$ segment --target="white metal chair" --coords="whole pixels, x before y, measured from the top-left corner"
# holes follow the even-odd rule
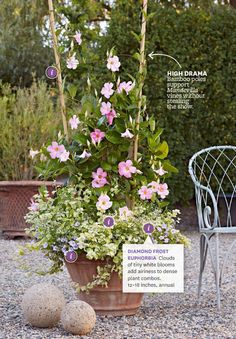
[[[198,298],[200,298],[202,281],[202,276],[205,266],[208,251],[209,252],[215,278],[217,297],[217,306],[220,310],[220,288],[222,283],[224,268],[236,241],[234,238],[229,247],[224,249],[224,255],[221,267],[219,257],[219,234],[236,234],[236,215],[231,213],[236,197],[236,146],[215,146],[204,149],[196,153],[189,161],[189,172],[195,185],[195,191],[199,228],[201,234],[200,239],[200,268],[198,290]],[[216,241],[215,250],[215,257],[212,247],[212,243],[211,239],[215,237]]]

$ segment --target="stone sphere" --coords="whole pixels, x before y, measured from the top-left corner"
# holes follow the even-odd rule
[[[87,303],[83,301],[77,300],[75,301],[69,302],[64,308],[61,314],[61,321],[63,326],[65,330],[73,334],[80,335],[85,335],[87,334],[94,328],[96,320],[96,315],[94,309]]]
[[[32,286],[26,291],[23,297],[22,302],[22,307],[23,313],[25,320],[33,326],[45,328],[46,327],[52,327],[58,323],[60,319],[61,312],[66,303],[63,293],[56,287],[52,285],[45,283],[41,283]]]

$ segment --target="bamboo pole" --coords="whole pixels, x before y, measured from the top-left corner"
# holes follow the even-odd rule
[[[66,114],[66,108],[64,95],[63,91],[62,78],[60,61],[60,57],[58,51],[58,46],[57,37],[55,31],[55,20],[54,13],[53,4],[52,0],[48,0],[49,12],[50,26],[53,39],[53,47],[56,65],[58,72],[57,81],[59,92],[60,103],[61,109],[62,122],[63,122],[64,135],[66,136],[67,142],[69,138],[68,133],[67,123]]]
[[[138,133],[140,126],[140,121],[142,109],[142,99],[144,80],[144,72],[146,63],[145,54],[145,48],[146,32],[147,16],[148,0],[143,0],[142,20],[141,31],[140,53],[140,64],[139,68],[140,80],[139,86],[140,86],[139,94],[138,109],[138,113],[136,119],[136,127],[137,133],[135,137],[134,142],[133,161],[137,161],[138,146],[139,138]]]
[[[144,81],[144,72],[146,64],[145,55],[145,46],[146,32],[147,14],[148,0],[143,0],[142,9],[142,18],[141,31],[140,52],[140,56],[139,75],[140,77],[138,85],[140,86],[140,88],[138,96],[138,111],[135,123],[137,132],[134,141],[130,146],[129,153],[129,158],[132,158],[132,160],[137,161],[138,147],[139,139],[138,135],[140,126],[140,121],[142,110],[142,97]],[[128,208],[132,210],[134,209],[135,203],[134,199],[132,198],[126,197],[126,203]]]

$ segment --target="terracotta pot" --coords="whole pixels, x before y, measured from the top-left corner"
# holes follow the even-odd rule
[[[11,238],[18,236],[25,236],[25,228],[30,227],[26,223],[24,219],[25,214],[28,212],[28,208],[30,204],[30,200],[38,191],[39,187],[46,185],[50,193],[57,185],[61,184],[49,181],[31,181],[0,181],[0,228],[5,235]]]
[[[122,293],[122,281],[119,277],[117,273],[113,272],[107,288],[106,287],[98,286],[94,287],[87,295],[84,291],[79,293],[79,299],[86,302],[91,305],[98,314],[105,315],[121,316],[126,315],[132,315],[136,313],[140,306],[143,298],[143,294],[139,293]],[[84,254],[82,254],[75,263],[65,263],[68,271],[73,281],[79,283],[82,287],[93,280],[93,276],[97,274],[96,266],[103,266],[110,261],[92,260],[88,260]]]

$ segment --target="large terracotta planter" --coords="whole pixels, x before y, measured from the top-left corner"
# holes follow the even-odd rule
[[[24,217],[28,210],[30,203],[31,198],[38,192],[39,187],[45,185],[51,193],[55,187],[61,183],[57,183],[49,181],[31,181],[0,181],[0,228],[5,235],[11,238],[18,236],[25,236],[25,228],[30,226],[25,222]]]
[[[91,305],[98,314],[105,315],[121,316],[126,315],[132,315],[136,313],[140,306],[143,298],[143,294],[139,293],[122,293],[122,281],[119,277],[117,273],[113,272],[107,288],[101,286],[97,286],[91,290],[90,290],[89,294],[82,292],[79,293],[79,299],[86,302]],[[74,263],[66,263],[67,269],[73,281],[78,283],[83,286],[92,281],[93,276],[97,274],[96,270],[97,266],[104,266],[108,261],[94,260],[88,260],[84,254],[79,256],[78,260]]]

